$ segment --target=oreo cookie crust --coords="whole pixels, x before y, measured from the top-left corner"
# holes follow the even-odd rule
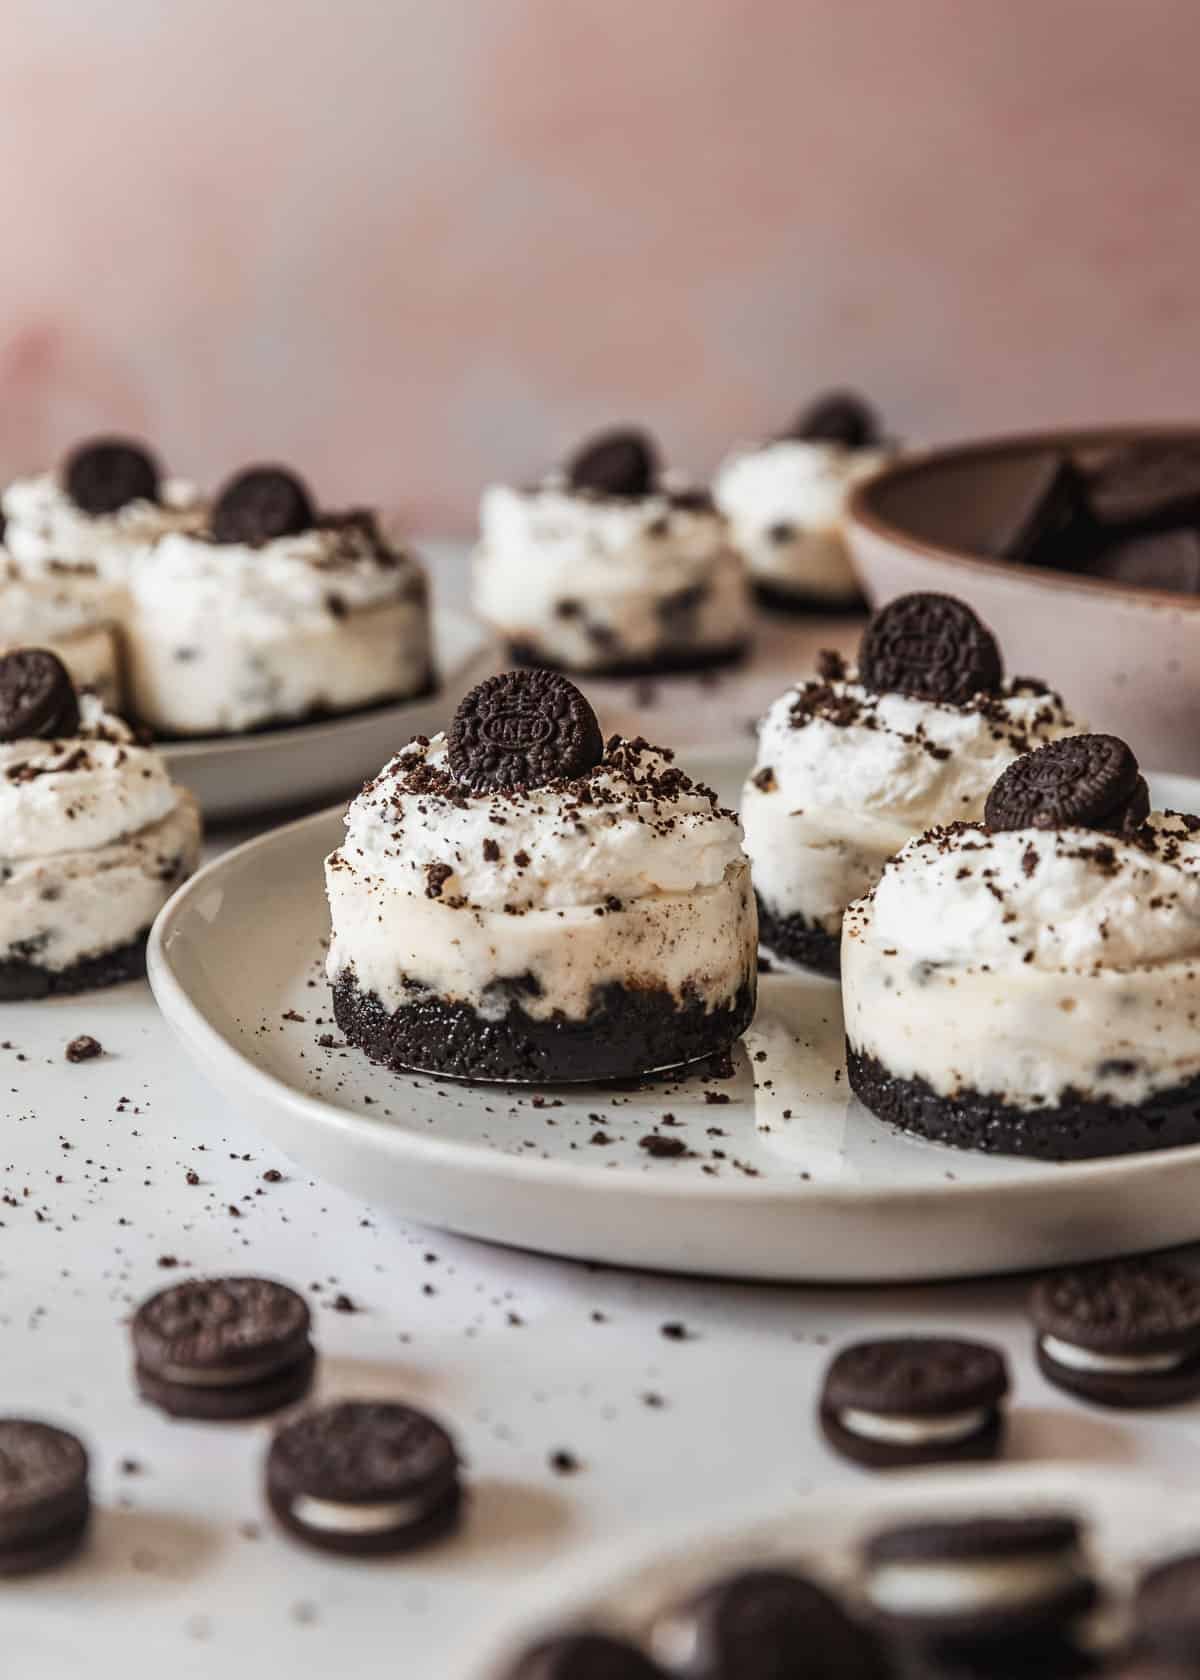
[[[1200,1142],[1200,1077],[1133,1108],[1068,1091],[1054,1108],[1022,1108],[993,1093],[964,1090],[951,1097],[939,1095],[924,1079],[893,1076],[875,1057],[858,1052],[847,1041],[847,1074],[854,1095],[878,1118],[899,1129],[952,1147],[1050,1160],[1082,1160],[1184,1146]]]
[[[625,656],[615,647],[589,664],[580,676],[600,678],[631,678],[678,675],[740,664],[748,654],[749,642],[744,637],[727,643],[691,648],[674,643],[664,644],[652,653]],[[530,637],[508,641],[506,654],[513,665],[526,668],[560,671],[565,668]]]
[[[653,1632],[653,1651],[667,1670],[697,1680],[786,1680],[802,1675],[808,1680],[883,1680],[887,1669],[875,1636],[852,1621],[829,1594],[807,1578],[785,1569],[750,1569],[714,1583],[660,1619]]]
[[[1132,1260],[1050,1274],[1035,1283],[1030,1302],[1039,1368],[1049,1381],[1077,1397],[1108,1407],[1132,1409],[1177,1404],[1200,1396],[1200,1280],[1164,1262]]]
[[[51,970],[37,964],[32,958],[12,957],[0,961],[0,1002],[40,999],[49,996],[70,995],[144,978],[148,927],[133,940],[123,945],[76,962],[61,970]]]
[[[760,947],[767,956],[817,972],[837,980],[841,971],[841,935],[833,935],[798,912],[782,917],[765,904],[760,896],[756,894],[758,913]]]
[[[334,1016],[344,1036],[374,1060],[396,1071],[419,1071],[461,1079],[519,1083],[585,1083],[639,1076],[648,1072],[681,1066],[729,1048],[749,1026],[755,1007],[756,981],[747,979],[730,1006],[710,1010],[699,1000],[682,1003],[666,990],[639,989],[612,982],[594,991],[588,1013],[580,1019],[532,1016],[520,1005],[519,982],[502,982],[510,1000],[502,1013],[482,1015],[471,1005],[428,996],[418,981],[411,982],[415,1001],[389,1014],[375,995],[362,992],[349,969],[334,982]]]
[[[457,1453],[450,1435],[434,1418],[401,1403],[345,1401],[314,1410],[285,1425],[275,1436],[266,1463],[266,1497],[275,1517],[291,1534],[322,1550],[358,1556],[376,1556],[414,1549],[448,1535],[458,1524],[462,1502]]]
[[[867,1469],[891,1469],[946,1462],[980,1461],[997,1456],[1005,1427],[1001,1407],[1010,1385],[1004,1356],[989,1345],[948,1338],[891,1338],[855,1344],[841,1351],[829,1366],[819,1406],[819,1421],[826,1440],[840,1455]]]
[[[316,1358],[309,1339],[310,1317],[304,1298],[282,1284],[259,1278],[192,1279],[156,1293],[139,1307],[132,1324],[136,1382],[141,1396],[173,1417],[221,1421],[264,1415],[301,1399],[311,1385]]]
[[[864,1547],[865,1595],[880,1623],[895,1632],[929,1645],[950,1647],[1069,1633],[1072,1624],[1096,1604],[1098,1592],[1085,1560],[1079,1523],[1067,1514],[1049,1513],[1025,1516],[977,1518],[901,1526],[878,1533]]]
[[[505,1675],[503,1680],[664,1680],[660,1670],[634,1646],[608,1634],[584,1631],[551,1638],[528,1650]]]
[[[757,578],[752,580],[752,591],[758,604],[766,610],[783,616],[804,617],[859,617],[865,606],[865,599],[860,592],[836,597],[808,592],[803,587],[789,588]]]
[[[40,1422],[5,1417],[0,1420],[0,1576],[14,1576],[48,1568],[68,1559],[81,1545],[89,1521],[88,1458],[81,1442],[71,1433]]]

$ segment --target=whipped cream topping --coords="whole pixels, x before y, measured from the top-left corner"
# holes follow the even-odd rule
[[[884,449],[851,450],[832,442],[782,438],[735,452],[723,462],[713,483],[716,502],[729,521],[735,545],[745,554],[754,577],[783,586],[791,585],[834,598],[854,593],[858,587],[844,539],[842,523],[850,490],[884,464],[890,452]]]
[[[396,756],[350,805],[343,854],[353,869],[412,895],[508,914],[576,906],[620,907],[627,900],[717,886],[742,859],[737,815],[719,806],[714,793],[694,783],[671,762],[672,755],[640,741],[609,740],[602,762],[584,777],[511,793],[475,794],[458,785],[449,772],[446,738],[441,734],[430,741],[419,738]]]
[[[0,496],[0,507],[5,517],[5,543],[13,557],[26,563],[49,560],[93,562],[108,579],[120,579],[133,558],[167,532],[197,528],[204,516],[203,502],[194,486],[184,480],[168,479],[162,486],[162,503],[135,500],[109,515],[96,516],[78,507],[64,489],[57,473],[51,472],[12,481]]]
[[[1053,739],[1079,732],[1086,726],[1070,714],[1060,697],[1034,682],[1015,679],[998,695],[982,695],[962,706],[867,691],[837,655],[825,655],[822,676],[799,684],[775,700],[760,724],[756,766],[743,791],[742,814],[757,892],[777,915],[799,914],[836,935],[846,906],[871,888],[887,860],[914,836],[935,823],[981,819],[987,794],[1000,772],[1022,754]]]
[[[177,532],[163,536],[151,551],[136,558],[130,575],[136,611],[172,622],[175,639],[184,638],[189,621],[200,635],[207,623],[219,628],[235,624],[242,639],[276,637],[282,627],[341,619],[351,612],[425,593],[422,568],[412,556],[379,540],[368,524],[339,520],[256,547],[214,543],[202,535]]]
[[[138,745],[126,725],[106,711],[96,697],[86,694],[80,697],[81,724],[77,738],[0,742],[0,856],[7,860],[33,859],[102,847],[158,822],[174,809],[178,795],[157,752]]]
[[[1157,812],[1134,838],[1119,838],[1083,829],[990,832],[970,824],[936,829],[912,842],[884,871],[870,898],[874,940],[903,951],[906,960],[969,968],[1093,972],[1200,959],[1200,819]]]

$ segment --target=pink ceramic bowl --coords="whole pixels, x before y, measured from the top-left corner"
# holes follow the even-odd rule
[[[1196,427],[1131,426],[1101,430],[1064,430],[960,445],[907,456],[858,488],[850,504],[849,541],[866,595],[876,606],[901,593],[926,589],[953,594],[967,601],[997,634],[1010,673],[1044,677],[1093,728],[1124,736],[1148,768],[1200,774],[1200,596],[1133,587],[1046,568],[1024,567],[982,557],[983,536],[1011,501],[1010,486],[1030,454],[1054,446],[1085,450],[1150,437],[1197,439]]]

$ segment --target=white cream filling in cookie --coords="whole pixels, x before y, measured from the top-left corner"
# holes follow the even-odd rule
[[[1178,1369],[1192,1355],[1185,1351],[1132,1355],[1103,1354],[1048,1334],[1041,1337],[1041,1346],[1049,1358],[1068,1369],[1086,1373],[1113,1374],[1159,1374]]]
[[[934,1561],[891,1562],[876,1567],[869,1576],[866,1589],[869,1600],[878,1609],[894,1615],[957,1614],[1002,1609],[1045,1600],[1074,1585],[1079,1578],[1078,1562],[1074,1554],[1057,1554],[989,1560],[978,1558],[956,1562],[948,1558]]]
[[[342,1502],[298,1494],[291,1503],[290,1511],[293,1518],[303,1526],[326,1533],[358,1534],[382,1533],[408,1526],[421,1520],[433,1507],[429,1500],[418,1497],[386,1502]]]
[[[985,1407],[941,1416],[886,1415],[856,1408],[847,1408],[837,1413],[838,1421],[847,1432],[868,1440],[897,1445],[921,1445],[937,1443],[952,1443],[967,1439],[985,1427],[991,1414]]]

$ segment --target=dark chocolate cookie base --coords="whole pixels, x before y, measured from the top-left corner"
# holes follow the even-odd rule
[[[1200,1396],[1200,1356],[1194,1356],[1175,1369],[1157,1372],[1125,1373],[1074,1370],[1057,1362],[1044,1348],[1041,1337],[1037,1337],[1035,1350],[1038,1367],[1047,1380],[1072,1396],[1106,1408],[1129,1410],[1162,1408],[1189,1402]]]
[[[452,1535],[460,1525],[464,1502],[463,1489],[456,1483],[433,1510],[417,1521],[400,1528],[375,1533],[330,1531],[312,1528],[293,1517],[288,1498],[269,1485],[266,1490],[267,1502],[277,1522],[291,1535],[313,1548],[329,1553],[357,1557],[378,1557],[398,1554],[426,1547]]]
[[[80,993],[142,978],[145,972],[146,929],[127,944],[82,960],[61,971],[45,969],[30,959],[11,959],[0,961],[0,1003]]]
[[[1022,1109],[992,1094],[966,1091],[952,1098],[939,1095],[923,1080],[894,1077],[873,1057],[859,1054],[847,1043],[847,1077],[856,1096],[877,1117],[902,1130],[951,1147],[1053,1160],[1079,1160],[1185,1146],[1200,1142],[1200,1078],[1133,1108],[1075,1096],[1056,1108]]]
[[[882,1628],[903,1639],[946,1651],[1038,1639],[1056,1638],[1067,1640],[1070,1625],[1095,1608],[1100,1596],[1096,1584],[1085,1576],[1040,1599],[988,1609],[967,1610],[941,1615],[931,1611],[923,1614],[877,1613],[876,1619]],[[1012,1667],[1004,1672],[1015,1680],[1023,1671]]]
[[[782,917],[766,906],[757,894],[760,946],[768,957],[807,968],[834,979],[840,978],[841,940],[798,913]]]
[[[0,1578],[16,1577],[51,1569],[69,1560],[83,1546],[90,1520],[90,1508],[85,1494],[82,1509],[61,1525],[21,1541],[15,1541],[0,1547]]]
[[[300,1360],[253,1382],[223,1386],[190,1385],[169,1381],[141,1364],[135,1365],[135,1378],[138,1390],[143,1399],[174,1418],[210,1422],[234,1421],[271,1414],[303,1399],[311,1388],[316,1366],[316,1352],[311,1347]]]
[[[348,1040],[394,1071],[418,1071],[463,1079],[524,1083],[598,1082],[640,1076],[651,1071],[683,1065],[728,1048],[743,1033],[753,1017],[756,998],[756,976],[744,982],[731,1006],[708,1011],[700,1000],[680,1006],[670,992],[630,989],[614,982],[596,991],[585,1019],[533,1018],[512,998],[502,1017],[485,1019],[470,1005],[426,996],[389,1014],[374,994],[362,993],[351,973],[345,973],[333,987],[335,1019]]]
[[[830,618],[862,615],[867,611],[867,603],[861,592],[834,598],[800,590],[793,590],[756,579],[752,583],[754,597],[759,605],[769,611],[791,617],[821,617]]]
[[[651,656],[624,658],[619,655],[584,665],[567,665],[546,656],[533,641],[517,640],[508,642],[508,657],[514,665],[560,671],[582,678],[632,678],[677,675],[741,664],[749,651],[749,642],[743,638],[731,643],[705,649],[689,649],[685,647],[664,647]]]
[[[361,706],[340,710],[324,706],[314,707],[301,716],[273,717],[243,730],[208,731],[183,733],[161,730],[133,718],[155,741],[180,743],[231,740],[273,732],[293,730],[317,724],[338,722],[429,698],[437,693],[440,683],[436,672],[431,672],[425,683],[417,689],[403,693],[395,693]]]
[[[822,1406],[819,1410],[819,1423],[826,1442],[839,1456],[865,1469],[882,1471],[945,1464],[984,1462],[995,1459],[999,1454],[1005,1436],[1005,1418],[999,1410],[993,1411],[982,1428],[963,1440],[952,1442],[907,1443],[885,1442],[865,1438],[844,1427],[833,1409]]]

